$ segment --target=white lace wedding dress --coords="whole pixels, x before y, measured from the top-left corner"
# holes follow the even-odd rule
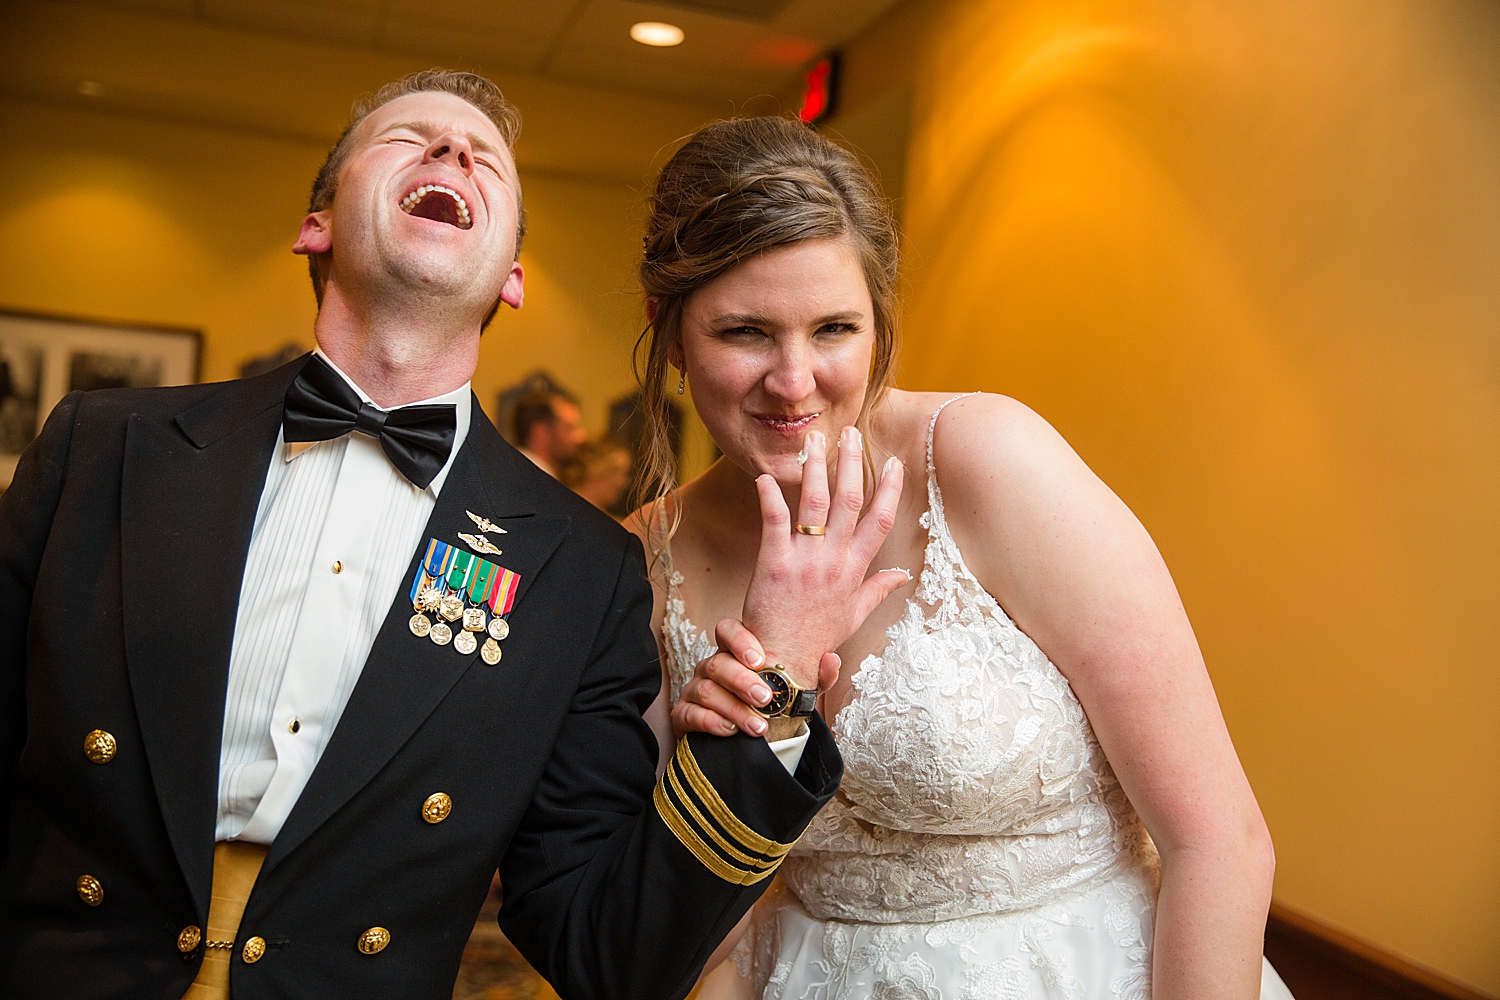
[[[742,981],[727,988],[720,975],[705,988],[770,1000],[1097,1000],[1150,1000],[1151,943],[1159,875],[1159,856],[1111,769],[1067,680],[970,573],[947,526],[932,459],[932,435],[941,406],[928,425],[927,474],[929,508],[920,521],[930,534],[915,597],[889,631],[885,652],[867,657],[853,678],[854,696],[831,724],[846,767],[841,787],[789,854],[733,957]],[[715,651],[714,639],[687,620],[678,574],[663,551],[669,588],[663,629],[674,703],[697,662]],[[1266,963],[1261,998],[1290,1000],[1290,993]]]

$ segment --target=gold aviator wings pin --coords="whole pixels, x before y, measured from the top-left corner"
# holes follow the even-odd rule
[[[478,552],[499,556],[503,552],[483,535],[475,535],[459,532],[458,536],[473,549]]]
[[[481,532],[490,533],[503,534],[508,533],[506,530],[488,519],[471,511],[466,510],[465,512]]]

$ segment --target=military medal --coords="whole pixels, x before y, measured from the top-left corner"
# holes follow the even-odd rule
[[[470,655],[478,649],[486,664],[494,665],[502,659],[499,642],[508,636],[510,629],[505,617],[513,608],[521,579],[516,573],[442,541],[430,539],[408,594],[417,613],[409,621],[410,630],[419,637],[425,636],[438,645],[451,644],[462,655]],[[492,523],[469,512],[471,517],[483,530],[504,531]],[[482,647],[478,633],[486,633]],[[428,616],[435,611],[436,622]]]

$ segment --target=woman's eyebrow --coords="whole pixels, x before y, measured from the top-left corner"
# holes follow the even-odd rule
[[[442,131],[442,127],[432,122],[426,121],[396,122],[382,131],[381,135],[398,130],[406,130],[425,136],[432,136]],[[491,155],[499,155],[499,149],[478,135],[465,132],[465,137],[474,150]]]
[[[776,326],[775,321],[757,314],[743,313],[731,313],[718,316],[712,321],[716,324],[724,324],[728,323],[761,326]],[[822,325],[838,322],[855,322],[864,319],[864,314],[858,310],[845,310],[822,316],[813,321],[813,325]]]

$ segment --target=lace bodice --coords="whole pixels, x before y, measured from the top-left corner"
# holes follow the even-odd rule
[[[1156,853],[1114,775],[1067,680],[971,574],[947,526],[931,448],[940,407],[929,423],[927,446],[928,509],[920,518],[929,535],[916,593],[887,635],[886,649],[865,659],[852,679],[854,694],[832,726],[846,768],[840,792],[814,820],[778,874],[813,918],[885,924],[927,922],[1029,909],[1135,869],[1157,870]],[[665,553],[668,586],[663,632],[675,701],[697,660],[713,652],[715,642],[686,618],[681,579]]]

